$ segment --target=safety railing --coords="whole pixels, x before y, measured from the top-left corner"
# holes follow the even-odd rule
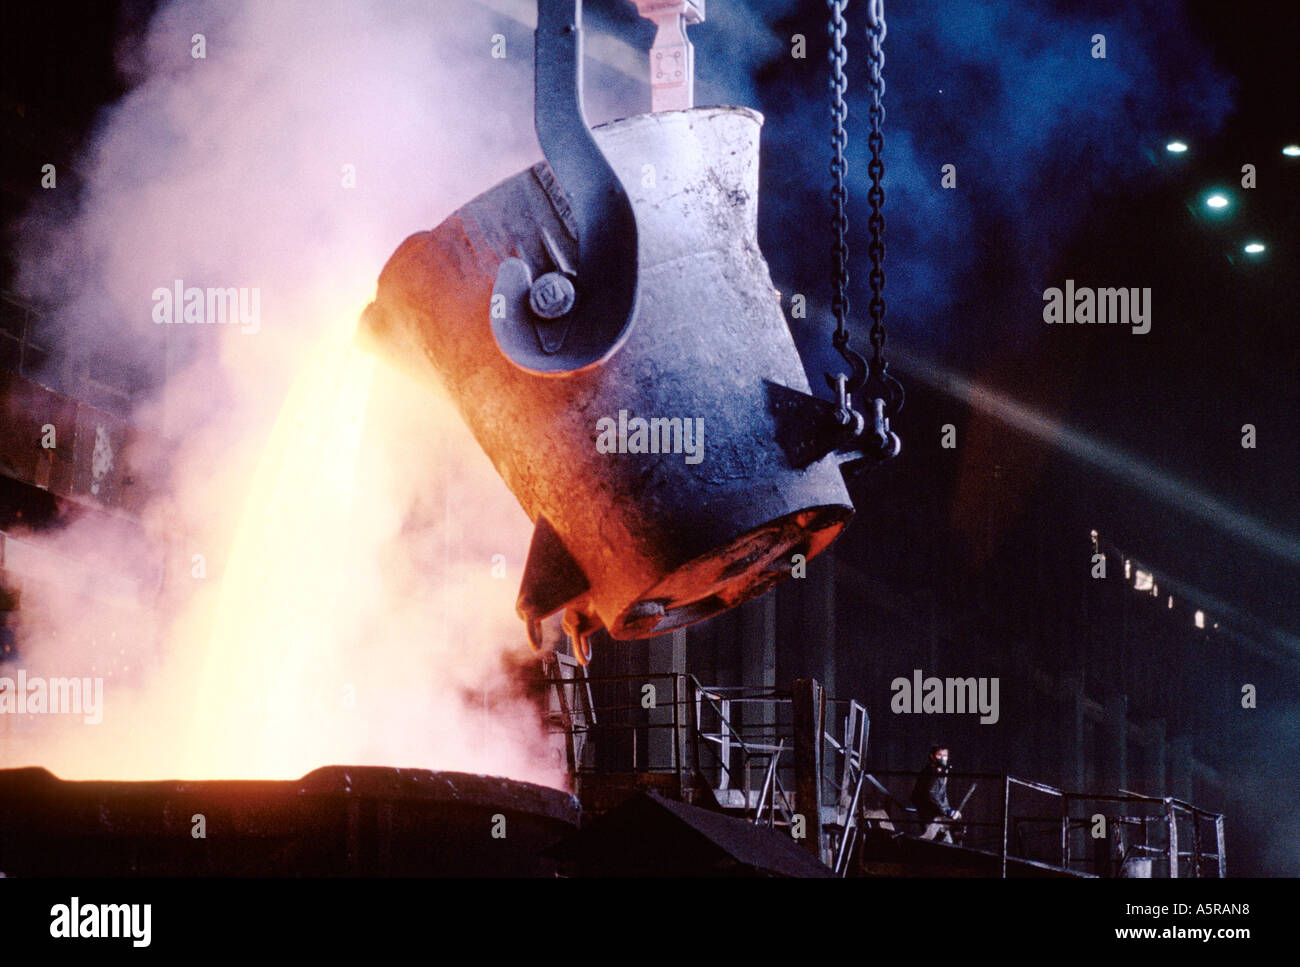
[[[1004,774],[952,772],[949,777],[949,802],[956,807],[973,785],[976,792],[962,807],[960,820],[938,819],[940,828],[947,827],[957,844],[996,855],[1003,877],[1012,863],[1024,863],[1107,877],[1224,877],[1226,872],[1223,816],[1171,797],[1152,797],[1126,792],[1116,795],[1065,792],[1052,786]],[[917,772],[873,769],[867,781],[874,789],[866,805],[877,818],[887,814],[894,830],[919,836],[923,828],[910,799]]]
[[[1152,797],[1126,791],[1117,796],[1067,794],[1066,799],[1084,814],[1070,819],[1068,829],[1063,835],[1069,848],[1071,838],[1068,830],[1082,830],[1094,843],[1106,842],[1107,852],[1082,860],[1066,855],[1066,861],[1090,863],[1102,875],[1126,877],[1226,877],[1226,857],[1223,816],[1173,797]]]
[[[576,786],[592,777],[611,774],[669,775],[682,798],[693,801],[707,794],[717,807],[769,828],[795,829],[798,818],[814,815],[822,832],[818,854],[836,872],[845,873],[859,829],[858,819],[869,727],[865,708],[853,701],[828,699],[817,759],[822,766],[816,804],[799,803],[794,791],[796,735],[791,693],[771,689],[705,686],[690,674],[659,674],[596,676],[561,654],[547,656],[551,733],[562,747]]]

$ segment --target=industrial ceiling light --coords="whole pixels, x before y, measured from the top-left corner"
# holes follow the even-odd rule
[[[1243,250],[1246,254],[1255,255],[1261,254],[1266,250],[1266,246],[1261,243],[1255,242],[1250,242],[1245,245]]]
[[[1166,149],[1169,153],[1178,154],[1185,153],[1188,149],[1188,145],[1184,142],[1180,140],[1175,140],[1170,142],[1166,145]]]
[[[1283,154],[1288,157],[1300,157],[1300,145],[1290,144],[1281,149]]]
[[[1230,203],[1228,198],[1225,195],[1215,192],[1206,197],[1205,202],[1206,206],[1213,210],[1220,211],[1228,207]]]
[[[589,638],[602,627],[618,640],[647,637],[700,621],[762,593],[828,546],[854,513],[843,475],[898,452],[889,421],[903,397],[883,365],[883,245],[872,244],[872,363],[852,353],[841,325],[834,342],[853,370],[832,380],[837,402],[814,398],[757,240],[760,115],[744,107],[693,108],[687,25],[704,21],[704,4],[683,0],[635,0],[641,13],[659,25],[651,56],[652,112],[589,129],[583,112],[581,4],[576,0],[539,0],[535,66],[535,126],[545,160],[480,194],[435,228],[409,237],[389,260],[361,326],[362,340],[420,378],[441,383],[535,526],[516,606],[534,646],[541,647],[541,620],[560,611],[580,663],[589,660]],[[873,240],[879,240],[883,9],[879,0],[871,4]],[[841,113],[836,142],[844,145]]]

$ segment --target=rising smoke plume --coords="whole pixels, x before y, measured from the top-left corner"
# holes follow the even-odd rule
[[[31,676],[106,676],[102,725],[66,716],[6,716],[0,750],[4,766],[40,764],[68,778],[286,777],[335,762],[455,769],[561,784],[562,773],[530,707],[514,693],[509,667],[524,640],[512,607],[528,539],[529,523],[447,402],[356,350],[352,332],[387,256],[407,234],[433,226],[469,198],[538,159],[531,123],[531,34],[518,22],[477,5],[416,2],[211,3],[177,0],[158,9],[141,33],[122,39],[118,59],[133,85],[123,99],[105,110],[85,147],[83,194],[74,212],[38,205],[19,226],[19,290],[49,311],[47,331],[65,359],[95,356],[98,367],[152,373],[154,387],[132,417],[146,433],[127,459],[154,496],[143,515],[147,540],[127,543],[119,523],[93,516],[24,540],[59,574],[25,588],[18,629],[19,663]],[[179,280],[188,288],[229,287],[260,294],[257,325],[160,325],[156,293]],[[621,113],[618,84],[602,84],[592,98],[594,115]]]

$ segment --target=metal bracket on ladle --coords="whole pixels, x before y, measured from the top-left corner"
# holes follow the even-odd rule
[[[901,451],[901,440],[891,427],[892,418],[902,409],[905,397],[902,385],[887,372],[887,364],[883,362],[877,367],[868,364],[854,351],[846,347],[844,351],[853,374],[826,374],[827,383],[836,396],[835,403],[768,381],[768,410],[775,422],[778,442],[793,467],[802,468],[831,455],[850,479],[859,471],[897,456]],[[855,408],[855,398],[869,401],[863,412]]]
[[[492,306],[504,305],[504,312],[490,311],[492,331],[501,350],[522,368],[544,374],[565,374],[601,362],[614,352],[626,337],[636,309],[638,292],[637,225],[627,192],[590,132],[583,107],[581,0],[538,0],[538,24],[535,36],[535,127],[543,154],[568,205],[576,235],[577,264],[561,266],[534,279],[532,268],[520,257],[504,259],[494,285]]]

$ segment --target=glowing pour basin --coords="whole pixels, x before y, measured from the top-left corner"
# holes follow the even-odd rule
[[[528,296],[517,282],[561,274],[576,252],[561,191],[545,163],[526,170],[469,202],[435,229],[408,238],[386,265],[362,326],[363,341],[420,378],[445,385],[475,437],[536,526],[516,608],[534,632],[539,619],[564,609],[567,628],[584,636],[604,625],[616,639],[646,637],[707,618],[763,592],[833,540],[854,512],[837,462],[829,457],[795,468],[779,445],[773,391],[808,394],[806,377],[757,241],[759,114],[743,108],[706,108],[633,117],[594,129],[595,138],[628,192],[637,220],[639,303],[625,335],[607,358],[566,372],[538,372],[513,362],[493,335],[493,290],[515,292],[505,310],[548,352],[564,353],[564,322],[526,315]],[[564,294],[555,288],[541,292],[543,308]],[[580,300],[583,278],[573,280]]]
[[[330,766],[291,781],[200,781],[120,782],[62,781],[40,768],[0,770],[0,874],[21,876],[554,876],[555,865],[539,854],[578,827],[579,805],[574,797],[558,790],[506,779],[460,773],[374,767]],[[196,814],[204,816],[204,837],[194,836]],[[493,824],[505,826],[508,836],[493,836]]]

